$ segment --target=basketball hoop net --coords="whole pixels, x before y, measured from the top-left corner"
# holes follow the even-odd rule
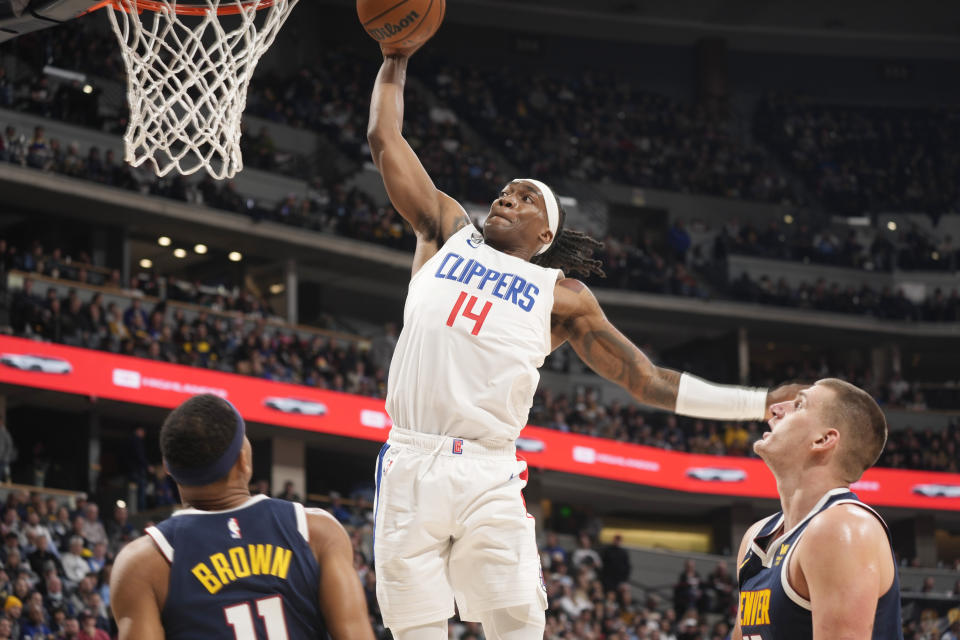
[[[128,79],[129,124],[125,135],[125,161],[136,167],[150,161],[157,175],[162,177],[174,170],[187,176],[204,168],[214,179],[230,179],[244,167],[240,148],[241,124],[250,79],[261,56],[270,46],[298,0],[110,0],[107,4],[112,27],[120,42]]]

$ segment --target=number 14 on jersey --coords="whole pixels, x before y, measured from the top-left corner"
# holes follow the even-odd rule
[[[461,292],[456,302],[447,319],[446,325],[452,327],[457,319],[457,317],[466,300],[466,307],[462,312],[463,317],[474,321],[474,326],[471,332],[474,336],[478,335],[486,318],[488,313],[492,307],[492,303],[489,301],[485,302],[479,313],[476,313],[474,308],[478,301],[477,296],[473,295],[469,296],[469,301],[467,292]]]

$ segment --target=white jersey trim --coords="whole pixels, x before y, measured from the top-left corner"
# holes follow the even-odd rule
[[[831,497],[851,491],[848,487],[839,487],[828,491],[821,497],[804,518],[790,529],[771,541],[767,546],[767,551],[761,550],[754,540],[751,543],[751,549],[761,558],[762,564],[765,568],[770,568],[780,541],[792,535],[798,528],[802,526],[821,510],[823,506]],[[777,526],[778,528],[783,520],[783,514],[781,513]]]
[[[187,508],[179,510],[172,514],[173,516],[192,515],[208,515],[221,514],[233,512],[246,508],[264,500],[270,499],[268,495],[260,494],[251,497],[241,505],[230,509],[213,511],[202,510],[193,508]]]
[[[802,533],[790,547],[782,562],[781,569],[781,583],[786,594],[789,599],[802,608],[808,611],[812,611],[811,602],[798,594],[789,582],[789,571],[788,569],[791,558],[802,535]]]
[[[172,564],[174,559],[174,550],[168,541],[160,530],[154,526],[150,526],[145,529],[145,533],[151,538],[158,548],[169,564]]]
[[[555,293],[555,288],[558,282],[565,277],[562,271],[554,268],[542,267],[545,269],[556,272],[556,277],[552,285],[554,289],[550,291],[550,304],[547,310],[544,318],[545,326],[545,334],[546,340],[544,358],[550,355],[553,351],[552,336],[552,313],[556,302]]]
[[[760,548],[756,541],[756,533],[750,542],[749,551],[751,551],[761,559],[762,565],[766,567],[769,563],[768,561],[767,552]],[[774,514],[762,520],[757,532],[761,531],[768,523],[776,517],[778,517],[774,531],[780,526],[783,518],[782,514],[778,515]],[[772,548],[771,544],[768,548]]]
[[[309,543],[309,533],[307,525],[306,513],[303,505],[294,501],[293,505],[295,512],[297,527],[298,532],[302,535],[305,540]]]
[[[801,532],[793,543],[782,561],[781,572],[781,583],[788,598],[799,606],[809,611],[812,611],[812,606],[810,601],[799,595],[789,582],[789,572],[788,568],[793,553],[798,545],[801,538],[804,532]],[[880,515],[873,509],[859,500],[851,499],[843,499],[835,502],[828,507],[828,509],[838,505],[851,504],[865,509],[877,518],[886,530],[886,525]],[[828,495],[833,494],[838,490],[833,490]],[[842,490],[845,492],[850,490]]]

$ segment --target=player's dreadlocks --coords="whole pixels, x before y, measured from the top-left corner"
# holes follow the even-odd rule
[[[544,267],[561,269],[566,275],[577,274],[586,277],[595,274],[601,277],[606,277],[605,273],[602,268],[602,261],[593,258],[593,253],[603,247],[604,243],[593,238],[582,232],[564,228],[566,214],[558,199],[554,193],[554,198],[557,203],[559,212],[559,222],[556,236],[550,248],[544,253],[531,259],[532,263]]]

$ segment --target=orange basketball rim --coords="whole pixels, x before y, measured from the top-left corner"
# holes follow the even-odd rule
[[[104,8],[111,5],[118,9],[127,11],[131,5],[135,6],[139,12],[145,11],[162,12],[168,7],[165,3],[154,0],[104,0],[89,8],[88,13]],[[268,8],[274,4],[276,0],[233,0],[216,8],[216,14],[221,15],[235,15],[252,7],[258,10]],[[177,14],[199,16],[205,15],[212,10],[208,2],[192,3],[181,0],[175,4],[174,9]]]

